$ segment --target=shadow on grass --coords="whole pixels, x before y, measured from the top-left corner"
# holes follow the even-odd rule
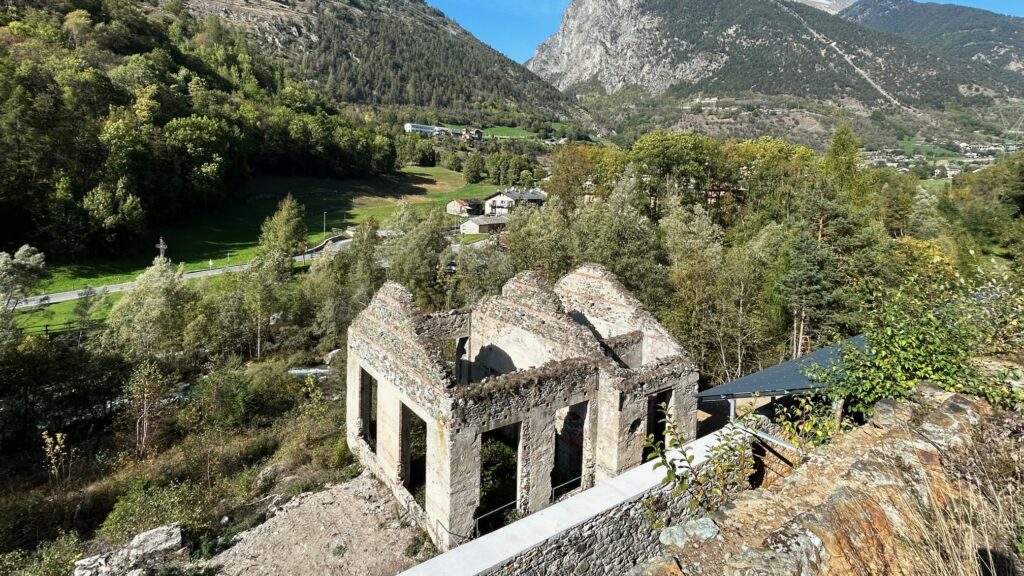
[[[141,237],[136,246],[126,246],[119,258],[81,260],[74,262],[56,262],[52,269],[53,277],[39,285],[39,294],[76,290],[86,287],[128,281],[150,265],[157,254],[156,243],[162,237],[168,246],[167,257],[176,263],[183,263],[191,270],[241,263],[250,260],[259,239],[262,223],[274,213],[281,199],[291,193],[305,208],[305,222],[311,246],[322,239],[325,231],[329,234],[333,228],[343,228],[356,222],[353,200],[360,197],[397,200],[404,197],[426,197],[434,187],[441,187],[438,180],[429,173],[402,172],[389,176],[349,180],[302,177],[257,177],[252,180],[243,198],[218,205],[185,221],[158,226]]]

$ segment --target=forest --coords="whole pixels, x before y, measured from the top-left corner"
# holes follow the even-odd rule
[[[292,174],[351,177],[391,172],[395,166],[395,149],[390,130],[339,109],[307,85],[295,81],[240,32],[214,19],[199,21],[187,13],[182,2],[169,2],[156,11],[131,0],[80,1],[46,3],[38,8],[8,3],[0,13],[0,148],[7,152],[0,156],[0,247],[10,250],[27,241],[57,259],[124,252],[150,226],[188,216],[230,200],[239,200],[248,178],[255,174]]]

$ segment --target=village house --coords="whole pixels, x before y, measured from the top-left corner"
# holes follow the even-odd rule
[[[463,234],[489,234],[501,232],[507,226],[508,218],[505,216],[478,216],[469,219],[461,224],[460,231]]]
[[[346,407],[347,440],[362,465],[380,479],[443,551],[484,532],[481,521],[495,511],[482,507],[482,478],[492,478],[494,464],[481,458],[482,446],[502,442],[516,457],[508,483],[513,489],[511,506],[521,514],[535,513],[567,495],[600,484],[644,462],[646,437],[665,437],[664,413],[670,415],[684,441],[695,438],[697,371],[678,343],[608,270],[598,265],[587,263],[552,284],[538,272],[522,272],[505,284],[500,295],[488,297],[472,308],[425,315],[418,312],[411,293],[398,284],[388,281],[350,325],[348,336]]]
[[[507,215],[518,205],[528,203],[540,206],[545,202],[547,195],[542,190],[535,188],[527,190],[523,190],[513,187],[508,189],[499,191],[484,199],[484,214],[489,215]]]
[[[411,123],[406,123],[403,130],[407,133],[416,133],[433,136],[437,130],[435,126]]]
[[[475,199],[454,199],[446,205],[446,211],[448,214],[465,217],[477,216],[483,214],[483,204],[481,200]]]

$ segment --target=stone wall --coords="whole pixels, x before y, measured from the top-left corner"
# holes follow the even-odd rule
[[[472,541],[407,571],[402,576],[513,575],[521,576],[560,575],[619,575],[630,569],[638,562],[657,552],[659,535],[646,515],[644,503],[648,498],[664,503],[663,471],[652,462],[640,466],[557,503],[497,531]],[[711,449],[720,439],[718,433],[690,443],[689,450],[698,465],[706,460]],[[681,506],[681,501],[676,498],[674,506]]]
[[[657,554],[660,548],[658,531],[654,530],[651,519],[645,513],[644,500],[665,490],[659,485],[591,518],[585,522],[566,531],[536,547],[516,556],[503,566],[477,574],[484,575],[509,576],[538,575],[620,575],[632,568],[639,558],[649,558]],[[673,499],[677,506],[672,512],[682,514],[678,506],[682,499]]]

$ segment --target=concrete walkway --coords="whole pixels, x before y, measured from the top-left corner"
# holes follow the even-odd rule
[[[111,293],[116,293],[125,291],[132,286],[133,282],[124,282],[69,291],[28,297],[16,305],[14,309],[20,309],[81,299],[101,290]],[[210,277],[228,273],[243,271],[248,268],[249,264],[240,264],[184,273],[184,277],[188,280]],[[335,241],[342,237],[334,237],[302,254],[293,257],[294,262],[301,262],[319,257],[327,242]],[[352,239],[343,239],[335,243],[335,248],[341,250],[348,249],[351,244]]]

